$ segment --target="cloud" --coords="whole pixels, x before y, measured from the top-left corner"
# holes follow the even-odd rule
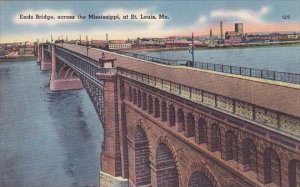
[[[203,24],[207,23],[207,16],[200,16],[197,21],[196,23],[199,24]]]
[[[80,21],[74,13],[73,13],[69,10],[54,10],[48,9],[34,10],[28,9],[18,13],[13,17],[13,23],[17,24],[18,25],[49,25],[66,24],[70,23],[79,22]],[[28,17],[30,17],[33,19],[28,19]],[[70,19],[65,19],[68,17]],[[71,18],[74,17],[74,19]]]
[[[263,16],[270,12],[270,7],[264,6],[262,6],[259,11],[255,11],[247,9],[238,9],[232,10],[234,9],[230,9],[224,10],[226,9],[213,10],[210,15],[212,17],[210,18],[221,19],[227,19],[237,21],[251,22],[258,23],[263,23]]]
[[[121,19],[120,21],[124,23],[125,21],[122,17],[128,15],[129,17],[129,19],[127,21],[141,23],[145,23],[147,28],[147,29],[158,30],[156,29],[161,29],[164,25],[166,20],[164,19],[158,19],[158,13],[152,12],[148,9],[147,8],[139,9],[136,10],[119,8],[120,9],[110,9],[103,12],[102,15],[118,15],[122,18]],[[151,15],[156,17],[156,19],[140,19],[141,15],[146,16],[151,16]],[[137,16],[138,19],[130,19],[133,14]]]

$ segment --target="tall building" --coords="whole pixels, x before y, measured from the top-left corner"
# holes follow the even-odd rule
[[[223,39],[223,25],[221,20],[220,23],[220,38]]]
[[[243,23],[235,23],[235,32],[239,34],[243,34]]]

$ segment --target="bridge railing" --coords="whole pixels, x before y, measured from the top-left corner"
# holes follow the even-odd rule
[[[244,67],[234,66],[219,64],[200,62],[195,62],[194,67],[195,68],[226,73],[230,74],[239,75],[258,78],[283,82],[291,83],[296,84],[300,84],[300,74],[295,73],[281,72],[268,70],[264,70]],[[183,60],[173,60],[154,57],[149,56],[141,54],[137,54],[124,51],[113,51],[116,52],[116,53],[136,58],[161,64],[178,66],[179,65],[192,66],[192,65],[191,61]]]
[[[95,78],[97,78],[96,75],[96,73],[115,74],[117,73],[117,70],[114,68],[106,68],[100,67],[98,61],[95,60],[91,58],[81,54],[64,48],[58,47],[56,48],[59,50],[64,52],[58,52],[60,56],[62,56],[75,65],[80,69],[91,75]]]
[[[116,52],[116,53],[132,57],[144,60],[153,62],[167,65],[185,65],[187,61],[183,60],[174,60],[161,58],[153,57],[141,54],[132,53],[124,51],[114,51],[112,52]]]
[[[212,107],[227,113],[253,121],[257,124],[275,129],[285,133],[299,137],[300,131],[300,118],[295,116],[276,111],[263,107],[259,106],[243,101],[224,96],[203,90],[196,88],[191,87],[167,80],[156,77],[150,75],[144,74],[127,69],[119,67],[117,69],[119,74],[126,77],[140,82],[148,85],[179,96],[193,101],[194,102],[203,104],[209,107]]]
[[[115,68],[99,68],[98,71],[98,73],[109,74],[111,74],[112,75],[117,73],[117,69]]]
[[[79,55],[74,52],[72,52],[63,48],[57,47],[56,48],[56,54],[61,57],[68,61],[70,63],[79,69],[79,70],[84,72],[96,79],[97,79],[96,74],[98,71],[99,67],[93,63],[92,63],[85,58],[83,58]]]

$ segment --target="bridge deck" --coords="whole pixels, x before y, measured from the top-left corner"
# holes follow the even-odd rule
[[[88,50],[89,57],[97,60],[102,57],[102,53],[105,52],[106,57],[116,58],[116,66],[125,68],[142,73],[188,86],[196,88],[224,96],[243,101],[292,115],[296,116],[300,116],[300,85],[285,83],[274,81],[236,75],[232,75],[204,70],[189,68],[190,67],[170,66],[158,64],[113,53],[92,48]],[[86,47],[64,43],[63,47],[77,52],[86,55],[87,51]]]

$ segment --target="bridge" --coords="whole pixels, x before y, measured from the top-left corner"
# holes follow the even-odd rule
[[[36,56],[41,65],[41,70],[51,70],[50,83],[50,89],[54,91],[85,88],[96,110],[104,130],[104,140],[102,144],[100,182],[100,186],[128,186],[189,187],[204,186],[208,187],[267,186],[286,186],[295,187],[300,185],[300,90],[299,75],[258,70],[251,70],[215,65],[201,65],[201,67],[190,67],[174,65],[174,62],[126,53],[119,53],[64,43],[62,44],[36,44]]]

